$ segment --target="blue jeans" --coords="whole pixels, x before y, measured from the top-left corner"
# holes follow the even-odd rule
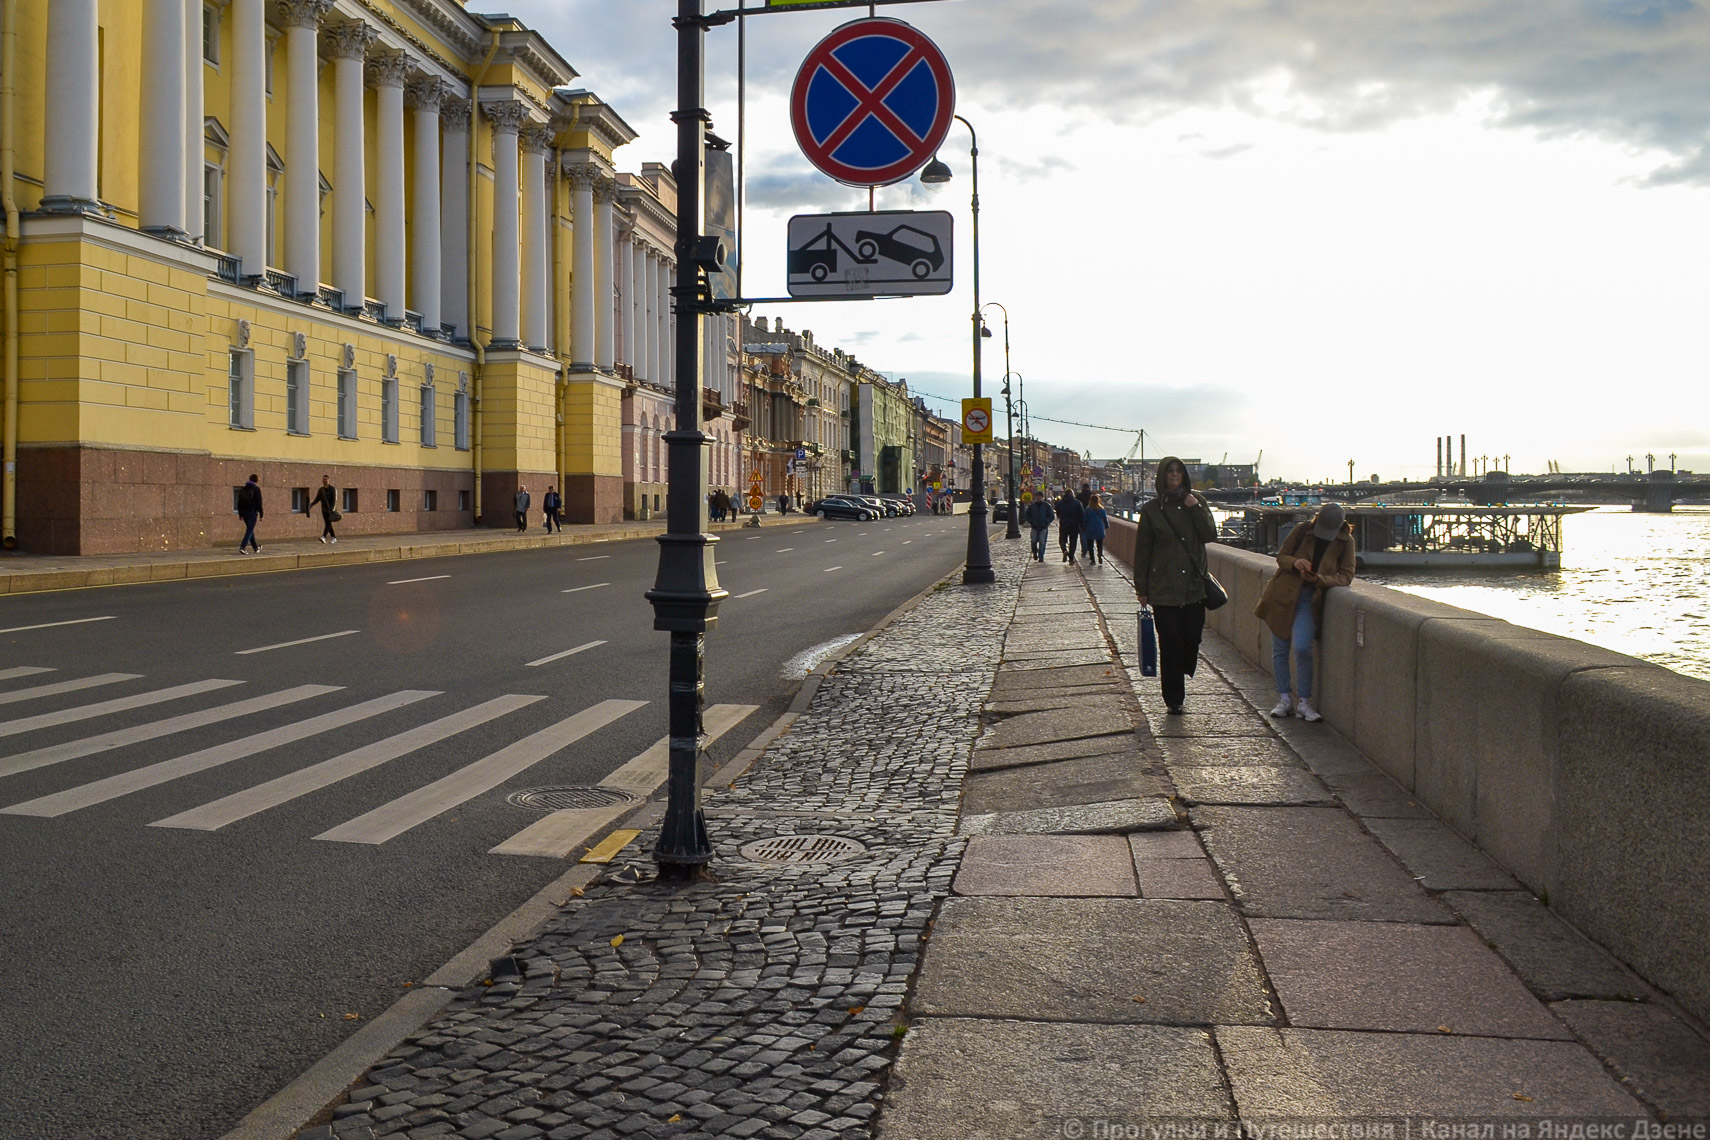
[[[1316,589],[1309,585],[1303,585],[1296,607],[1290,638],[1273,637],[1273,672],[1278,694],[1285,696],[1290,692],[1289,660],[1292,645],[1295,669],[1295,689],[1300,701],[1310,700],[1314,673],[1314,644],[1316,633],[1316,625],[1312,604]]]
[[[258,550],[260,549],[254,533],[259,516],[253,515],[240,515],[240,519],[245,523],[245,533],[240,542],[240,552],[251,545]]]
[[[1031,550],[1036,560],[1043,559],[1046,549],[1049,526],[1041,527],[1035,526],[1031,528]]]

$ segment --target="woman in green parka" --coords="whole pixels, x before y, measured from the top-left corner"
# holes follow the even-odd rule
[[[1216,525],[1207,503],[1192,492],[1189,474],[1179,457],[1167,456],[1158,465],[1155,487],[1158,495],[1144,505],[1139,515],[1134,564],[1136,589],[1141,606],[1152,606],[1159,647],[1159,671],[1163,697],[1170,713],[1180,715],[1185,697],[1185,678],[1194,675],[1205,621],[1203,570],[1206,564],[1205,545],[1217,539]]]

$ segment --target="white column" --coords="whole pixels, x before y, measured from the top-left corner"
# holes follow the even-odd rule
[[[266,158],[265,33],[263,0],[232,0],[229,9],[232,24],[231,117],[229,168],[227,172],[228,198],[230,205],[229,252],[240,258],[243,276],[260,276],[266,269]],[[172,113],[181,116],[181,102]]]
[[[601,370],[610,373],[615,367],[614,223],[613,208],[615,185],[613,179],[602,177],[596,185],[594,192],[594,240],[595,365]]]
[[[312,295],[318,292],[321,272],[320,227],[318,31],[320,19],[331,7],[332,0],[287,0],[282,7],[287,56],[287,125],[286,140],[284,269],[296,278],[298,293]],[[195,145],[199,155],[201,147],[199,135]]]
[[[545,348],[549,338],[549,270],[551,252],[548,242],[546,195],[546,157],[555,134],[549,126],[531,123],[520,131],[519,142],[522,149],[521,173],[522,231],[521,264],[521,340],[530,347]]]
[[[184,41],[182,49],[185,94],[183,191],[184,195],[184,231],[189,240],[203,239],[204,140],[205,136],[204,83],[204,62],[202,54],[203,0],[182,0]]]
[[[406,306],[406,252],[403,95],[411,67],[404,52],[388,52],[375,57],[371,69],[377,104],[376,175],[376,297],[384,306],[388,321],[404,321]]]
[[[637,367],[638,355],[636,350],[634,308],[636,282],[633,238],[622,243],[619,248],[619,287],[621,295],[619,303],[619,319],[626,363],[630,365],[633,374]]]
[[[674,343],[671,333],[673,320],[670,309],[671,301],[670,292],[673,282],[670,262],[661,255],[659,263],[656,334],[658,338],[657,367],[655,382],[669,388],[675,388]]]
[[[148,110],[141,117],[139,167],[139,223],[142,229],[175,235],[185,232],[184,139],[185,120],[184,7],[182,0],[147,0],[143,10],[141,41],[141,105]]]
[[[100,136],[99,87],[99,39],[98,0],[59,0],[48,8],[46,55],[46,117],[43,210],[66,212],[98,209],[98,144]]]
[[[444,94],[444,84],[438,78],[429,78],[412,84],[407,92],[413,112],[414,144],[413,192],[410,212],[409,305],[420,314],[423,333],[438,334],[441,324],[441,230],[439,106]]]
[[[335,68],[335,157],[333,183],[333,285],[344,293],[345,307],[360,311],[366,298],[365,219],[364,58],[377,33],[366,24],[353,22],[327,28],[326,40]]]
[[[596,272],[597,225],[594,219],[593,187],[597,174],[591,167],[579,166],[570,170],[573,189],[573,224],[571,361],[573,369],[583,372],[592,369],[597,351],[596,308],[597,279]]]
[[[468,244],[468,187],[471,128],[471,105],[467,100],[456,99],[441,103],[439,118],[444,129],[441,169],[441,320],[457,336],[469,337],[468,302],[469,249]]]
[[[514,344],[518,342],[520,322],[519,303],[518,132],[527,115],[527,106],[519,101],[483,104],[482,109],[493,123],[494,203],[492,266],[492,338],[495,343]]]
[[[638,285],[638,336],[643,356],[643,378],[658,383],[657,328],[658,260],[653,251],[643,246],[640,254],[644,271]]]
[[[639,379],[645,378],[646,282],[646,264],[645,247],[636,235],[629,249],[631,264],[630,274],[626,281],[628,303],[626,307],[626,342],[635,376]]]

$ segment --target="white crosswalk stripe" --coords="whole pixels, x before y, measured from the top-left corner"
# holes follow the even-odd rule
[[[0,704],[12,703],[86,689],[127,680],[139,679],[141,675],[115,672],[96,675],[78,679],[40,685],[0,694]]]
[[[54,669],[45,667],[18,666],[0,670],[0,681],[10,680],[26,676],[55,671]]]
[[[546,698],[535,695],[505,695],[365,746],[191,810],[154,822],[150,826],[211,831],[319,790]]]
[[[45,747],[0,759],[0,776],[10,775],[249,715],[340,690],[341,686],[305,685],[213,708],[118,730],[97,736]],[[216,688],[241,683],[232,681],[202,682],[205,687]]]
[[[415,703],[428,697],[440,695],[437,691],[405,690],[281,727],[18,804],[0,808],[0,814],[55,817],[215,767]]]
[[[512,744],[433,783],[383,805],[344,824],[315,836],[319,840],[373,844],[383,843],[400,834],[494,788],[578,740],[646,705],[646,701],[608,699]]]
[[[21,734],[43,728],[61,725],[183,698],[210,691],[242,684],[243,681],[216,679],[194,682],[97,703],[0,723],[0,737]]]

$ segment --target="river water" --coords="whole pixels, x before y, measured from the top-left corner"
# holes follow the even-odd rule
[[[1410,592],[1522,625],[1569,637],[1651,661],[1687,675],[1710,679],[1710,508],[1677,508],[1673,514],[1635,513],[1625,506],[1610,506],[1563,519],[1563,565],[1559,571],[1394,571],[1364,573],[1362,580]]]

